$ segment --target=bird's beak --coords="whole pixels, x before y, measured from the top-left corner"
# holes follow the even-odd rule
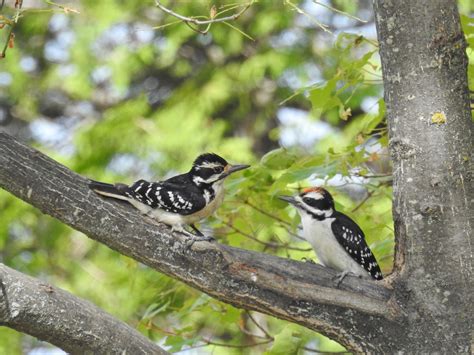
[[[250,165],[245,165],[241,164],[239,165],[228,165],[225,169],[225,176],[227,176],[233,173],[250,167]]]
[[[289,203],[293,205],[296,205],[297,203],[296,199],[294,197],[290,196],[281,195],[277,197],[279,198],[279,199]]]

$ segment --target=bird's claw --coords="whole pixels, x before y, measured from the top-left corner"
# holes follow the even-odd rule
[[[362,277],[360,276],[355,274],[350,271],[346,270],[345,271],[338,273],[335,277],[334,275],[333,279],[335,282],[337,288],[338,288],[346,276],[349,275],[353,276]]]
[[[210,236],[199,236],[193,235],[186,243],[186,245],[187,249],[191,248],[194,243],[197,242],[214,242],[215,240],[216,239]]]
[[[344,271],[344,272],[339,273],[335,276],[333,277],[333,281],[334,281],[337,288],[339,288],[339,287],[343,280],[347,275],[349,273],[348,271]]]
[[[301,260],[306,263],[316,264],[316,262],[312,259],[305,257],[304,256]]]
[[[215,238],[208,236],[203,235],[200,231],[196,231],[200,233],[200,235],[196,234],[194,234],[186,230],[181,226],[173,226],[172,228],[172,232],[178,232],[184,235],[189,238],[186,242],[186,249],[187,249],[191,248],[194,243],[197,242],[211,242],[215,241]]]

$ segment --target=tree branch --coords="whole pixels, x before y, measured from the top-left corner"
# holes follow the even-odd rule
[[[64,291],[0,264],[0,324],[31,335],[51,343],[70,353],[116,353],[145,354],[168,354],[163,350],[134,329],[93,305]]]
[[[202,34],[206,34],[209,30],[211,25],[215,23],[233,21],[237,19],[253,4],[254,0],[250,0],[248,4],[240,11],[232,15],[224,17],[216,18],[216,14],[212,14],[214,7],[211,11],[211,18],[206,20],[200,20],[195,17],[189,17],[181,15],[163,6],[159,0],[155,0],[156,6],[164,12],[183,21],[185,23],[193,30]],[[205,30],[200,30],[191,26],[190,24],[198,25],[208,25]]]
[[[190,250],[186,246],[186,237],[176,233],[172,234],[167,226],[151,226],[132,208],[116,202],[100,198],[88,188],[86,179],[31,148],[20,143],[6,133],[0,133],[0,186],[39,209],[117,251],[236,307],[258,311],[300,324],[331,337],[354,351],[362,352],[368,348],[359,347],[361,343],[371,344],[369,340],[380,337],[379,325],[384,324],[384,337],[397,327],[396,318],[398,313],[391,298],[391,291],[381,283],[351,277],[347,277],[339,288],[335,288],[333,280],[337,272],[320,266],[227,246],[218,243],[196,242]]]

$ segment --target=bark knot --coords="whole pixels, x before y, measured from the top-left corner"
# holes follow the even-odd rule
[[[418,148],[407,139],[405,138],[393,138],[390,143],[390,147],[392,151],[392,154],[399,159],[407,159],[416,155],[417,149]]]

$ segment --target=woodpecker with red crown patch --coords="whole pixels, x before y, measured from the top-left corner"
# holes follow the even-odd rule
[[[360,227],[348,216],[335,210],[333,197],[328,191],[320,187],[306,188],[298,195],[294,197],[288,196],[280,196],[279,198],[293,205],[300,214],[303,227],[304,238],[311,244],[320,262],[325,266],[340,271],[337,284],[339,285],[347,274],[353,274],[363,278],[384,279],[380,268],[373,254],[366,243],[364,234]]]

